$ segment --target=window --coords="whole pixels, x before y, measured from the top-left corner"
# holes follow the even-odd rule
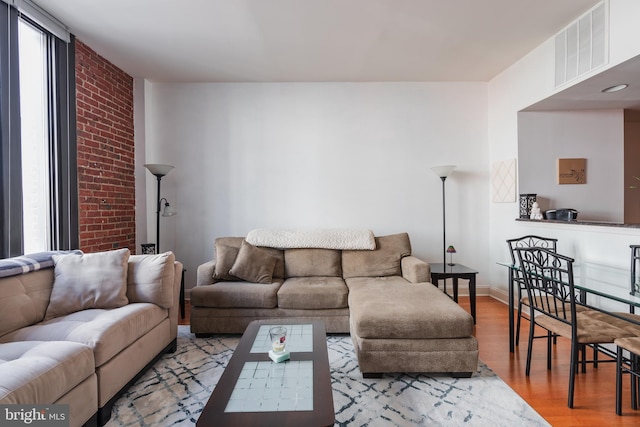
[[[48,213],[50,212],[49,169],[48,129],[49,125],[47,117],[47,99],[48,85],[46,61],[46,35],[36,27],[21,19],[19,23],[19,88],[20,92],[22,179],[23,217],[23,241],[24,253],[32,253],[48,250],[50,246],[50,226]]]
[[[75,102],[74,43],[73,36],[65,40],[64,32],[56,27],[56,36],[44,27],[50,20],[44,12],[26,0],[19,1],[20,11],[11,5],[13,0],[1,0],[0,5],[0,135],[0,160],[2,165],[0,197],[0,219],[2,223],[2,234],[0,240],[0,256],[5,257],[53,249],[70,249],[78,247],[78,208],[75,127]]]

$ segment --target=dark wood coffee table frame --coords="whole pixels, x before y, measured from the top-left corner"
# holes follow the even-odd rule
[[[248,326],[206,405],[203,410],[196,424],[198,427],[229,426],[272,426],[276,427],[297,426],[334,426],[335,418],[325,328],[321,320],[289,319],[254,321]],[[296,361],[313,360],[313,411],[246,412],[224,412],[237,380],[245,363],[251,361],[271,361],[267,353],[250,353],[253,344],[261,325],[268,324],[281,325],[302,324],[313,324],[313,352],[292,352],[289,360]]]

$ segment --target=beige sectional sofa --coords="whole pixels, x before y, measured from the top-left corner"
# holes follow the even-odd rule
[[[171,252],[155,255],[130,255],[127,249],[102,253],[50,255],[41,259],[24,257],[0,261],[0,267],[13,263],[17,265],[27,260],[23,268],[26,272],[0,277],[0,404],[69,404],[70,426],[105,424],[109,419],[112,407],[119,395],[166,351],[176,351],[179,290],[182,266]]]
[[[259,319],[292,318],[323,320],[328,333],[351,333],[361,372],[366,376],[377,376],[385,372],[416,372],[449,373],[456,376],[468,376],[477,370],[478,354],[477,342],[473,334],[473,318],[430,282],[430,265],[411,255],[411,246],[408,234],[402,233],[374,238],[373,250],[347,250],[320,248],[288,248],[258,247],[251,245],[242,237],[223,237],[215,240],[215,258],[199,266],[196,286],[191,292],[191,331],[198,336],[222,333],[242,333],[251,321]]]

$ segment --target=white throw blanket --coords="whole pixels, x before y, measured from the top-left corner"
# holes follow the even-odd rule
[[[263,229],[256,229],[250,231],[247,235],[245,240],[252,245],[282,249],[301,248],[315,248],[349,250],[372,250],[376,249],[376,245],[373,232],[371,230],[359,229],[329,229],[307,230]]]

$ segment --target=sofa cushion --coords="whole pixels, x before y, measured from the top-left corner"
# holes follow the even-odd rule
[[[130,254],[130,250],[125,248],[118,250],[78,255],[54,255],[54,281],[49,303],[45,317],[46,320],[85,309],[94,308],[114,308],[128,304],[126,293],[127,289],[127,264]]]
[[[49,404],[55,402],[95,372],[94,354],[89,347],[78,343],[54,341],[48,342],[24,341],[0,344],[0,377],[2,381],[0,388],[0,404]]]
[[[220,237],[215,240],[215,257],[216,263],[213,278],[219,280],[237,281],[239,279],[228,273],[233,265],[244,240],[242,237]],[[276,262],[273,274],[274,278],[285,278],[284,267],[284,251],[278,249],[262,247],[260,248],[276,258]]]
[[[304,277],[317,276],[342,277],[341,258],[341,252],[338,250],[324,249],[288,249],[284,251],[285,261],[285,277]]]
[[[295,277],[286,279],[278,291],[278,307],[290,309],[325,309],[344,308],[348,306],[348,290],[343,279],[338,277]]]
[[[229,272],[232,275],[249,282],[267,284],[272,283],[273,272],[277,261],[269,252],[243,241],[235,261]]]
[[[171,251],[166,253],[154,255],[131,255],[128,261],[127,286],[127,297],[130,303],[141,302],[145,302],[152,303],[167,309],[172,307],[174,299],[173,297],[174,293],[175,256]]]
[[[376,244],[376,249],[372,251],[368,250],[348,250],[342,251],[342,269],[344,278],[361,277],[396,276],[401,275],[401,259],[411,254],[411,247],[409,237],[407,233],[402,233],[393,235],[378,237],[375,238]]]
[[[192,289],[190,296],[192,305],[200,307],[231,308],[273,308],[277,307],[277,292],[284,280],[275,278],[272,284],[259,284],[247,282],[218,282],[214,284],[203,286],[198,286]]]
[[[354,333],[362,338],[391,339],[439,339],[468,337],[473,335],[473,317],[431,283],[405,284],[390,284],[377,279],[370,279],[368,286],[357,286],[353,283],[349,283],[349,305],[352,325],[355,329]]]
[[[67,341],[85,344],[93,349],[96,367],[101,366],[156,326],[168,317],[168,310],[161,308],[154,304],[146,303],[136,303],[113,309],[89,309],[62,316],[15,331],[0,338],[0,342],[25,341]]]
[[[0,278],[0,300],[2,304],[0,311],[0,337],[8,333],[43,320],[49,301],[53,279],[53,267],[37,271],[12,277]]]

